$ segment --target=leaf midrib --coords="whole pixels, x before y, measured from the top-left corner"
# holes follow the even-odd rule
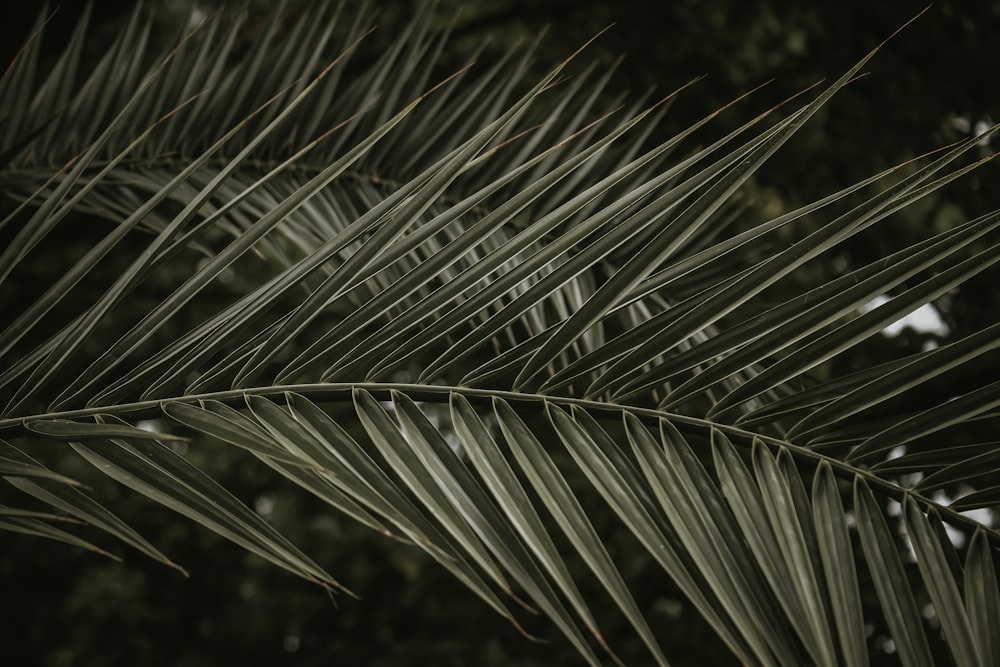
[[[790,442],[730,425],[672,412],[564,396],[441,385],[393,383],[363,383],[322,383],[264,386],[197,394],[0,419],[0,438],[16,437],[26,433],[26,424],[31,421],[55,419],[78,420],[99,414],[145,418],[162,416],[161,404],[172,402],[196,403],[203,400],[213,400],[240,407],[246,395],[280,397],[287,392],[301,394],[315,401],[351,402],[354,389],[363,389],[380,400],[391,400],[391,391],[399,391],[416,401],[446,403],[452,393],[460,394],[473,403],[490,403],[494,399],[500,399],[514,405],[542,405],[546,402],[564,407],[576,406],[592,414],[619,415],[629,413],[650,424],[660,419],[703,430],[714,428],[749,445],[755,438],[771,448],[784,447],[797,459],[810,461],[814,466],[826,460],[838,477],[850,481],[859,476],[885,496],[903,502],[908,496],[925,508],[934,507],[947,523],[970,535],[978,528],[983,528],[992,544],[1000,548],[1000,530],[989,528],[912,490],[904,488],[869,471]]]

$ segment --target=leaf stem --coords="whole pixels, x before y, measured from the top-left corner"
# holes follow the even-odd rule
[[[297,393],[319,402],[351,402],[354,389],[363,389],[379,400],[391,400],[391,391],[399,391],[415,401],[446,403],[452,393],[460,394],[472,403],[490,405],[496,397],[514,406],[543,408],[546,403],[567,407],[575,406],[597,417],[618,418],[624,413],[630,413],[646,423],[655,423],[660,419],[695,430],[717,429],[748,447],[757,439],[770,448],[785,448],[798,460],[807,460],[815,466],[826,460],[839,478],[852,481],[859,476],[885,496],[902,502],[909,496],[924,508],[934,507],[949,524],[969,534],[982,527],[994,546],[1000,548],[1000,531],[983,525],[961,513],[881,477],[870,471],[822,454],[810,448],[727,424],[661,410],[569,397],[441,385],[395,383],[320,383],[312,384],[275,385],[179,396],[171,398],[93,407],[4,419],[0,420],[0,439],[27,435],[27,423],[38,420],[78,420],[100,414],[137,419],[162,416],[161,404],[167,402],[196,403],[203,400],[213,400],[239,407],[245,404],[245,395],[262,396],[282,399],[286,391]]]

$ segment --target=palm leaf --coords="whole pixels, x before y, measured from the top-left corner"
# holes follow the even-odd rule
[[[434,66],[446,44],[425,19],[416,20],[376,60],[353,64],[364,25],[316,10],[294,21],[279,12],[249,53],[235,48],[241,25],[225,15],[207,21],[164,57],[147,54],[148,28],[137,12],[83,83],[75,72],[86,31],[82,24],[48,75],[38,77],[38,37],[32,38],[0,82],[0,179],[8,199],[0,273],[7,325],[0,334],[0,475],[23,507],[3,506],[0,527],[105,551],[51,524],[56,508],[167,564],[170,560],[71,480],[30,456],[47,443],[64,443],[97,470],[292,572],[334,590],[343,586],[170,445],[241,447],[312,495],[379,533],[424,551],[516,626],[509,603],[546,614],[590,665],[615,656],[593,610],[610,598],[659,665],[671,656],[634,597],[635,588],[583,507],[602,501],[743,664],[866,664],[870,651],[863,628],[872,618],[884,620],[905,664],[930,664],[937,638],[928,634],[917,600],[930,599],[943,628],[943,640],[959,665],[995,663],[1000,599],[993,557],[1000,531],[961,513],[997,502],[995,446],[969,444],[963,426],[997,420],[997,383],[969,387],[920,412],[891,400],[978,361],[1000,343],[997,324],[949,344],[853,373],[831,374],[830,360],[853,352],[894,320],[954,289],[997,262],[999,214],[986,214],[812,289],[796,283],[797,269],[979,166],[965,158],[981,136],[948,148],[921,166],[901,165],[773,220],[749,223],[738,197],[745,182],[876,54],[877,49],[800,107],[768,126],[770,111],[697,150],[684,142],[708,129],[717,113],[649,148],[663,106],[604,114],[592,67],[566,84],[569,59],[527,85],[528,60],[512,52],[492,68],[443,73]],[[66,262],[44,285],[27,284],[31,264]],[[915,568],[886,506],[901,501]],[[943,524],[972,535],[962,562]],[[791,246],[775,240],[806,220],[810,225]],[[890,291],[896,298],[862,315],[861,306]],[[65,241],[83,218],[90,226],[72,248]],[[593,576],[599,597],[577,581],[581,571]],[[860,591],[866,576],[875,586],[877,605]],[[956,502],[931,493],[945,489],[963,494]]]

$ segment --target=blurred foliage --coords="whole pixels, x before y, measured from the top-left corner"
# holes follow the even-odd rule
[[[4,533],[0,538],[0,642],[9,665],[373,665],[577,665],[578,655],[542,621],[527,630],[556,640],[554,645],[531,644],[418,551],[390,542],[339,516],[237,453],[194,442],[188,454],[364,598],[333,603],[316,588],[265,563],[207,531],[174,518],[168,511],[137,498],[120,515],[191,572],[189,580],[129,552],[124,566],[58,544]],[[515,40],[531,40],[547,25],[539,59],[540,72],[610,24],[615,24],[588,49],[591,56],[610,63],[623,55],[610,96],[627,88],[631,99],[655,88],[654,98],[700,75],[708,75],[678,99],[661,130],[665,136],[769,79],[775,80],[721,120],[723,130],[817,82],[839,74],[918,11],[920,4],[859,2],[814,5],[768,0],[565,2],[442,0],[429,9],[420,3],[392,3],[380,9],[379,28],[366,42],[372,54],[418,11],[431,11],[453,29],[453,42],[442,68],[455,68],[485,42],[481,61],[488,62]],[[943,0],[912,25],[873,61],[869,74],[840,93],[753,182],[748,190],[760,214],[771,216],[962,137],[1000,115],[987,64],[996,60],[992,40],[1000,28],[1000,4]],[[984,185],[999,175],[994,163],[879,228],[844,245],[835,265],[807,269],[802,283],[817,284],[896,247],[945,229],[974,212],[1000,208],[1000,190]],[[733,659],[676,591],[659,582],[635,592],[679,664],[726,664]],[[991,323],[1000,305],[995,269],[984,273],[936,305],[955,337]],[[223,0],[160,0],[146,3],[159,28],[154,35],[165,45],[192,20],[225,4]],[[855,369],[917,350],[934,336],[908,331],[897,337],[878,340],[860,355],[835,362]],[[33,3],[5,3],[0,16],[4,63],[9,62],[39,10]],[[93,5],[91,55],[96,55],[132,4],[98,1]],[[45,45],[56,54],[83,10],[83,2],[64,2],[47,29]],[[598,620],[627,664],[645,652],[613,612]],[[105,486],[102,497],[114,497],[115,487],[78,466],[63,471]],[[637,555],[624,577],[639,582],[650,563]],[[619,555],[630,551],[628,535],[607,536]],[[595,504],[595,525],[611,526],[608,508]],[[995,354],[977,372],[996,378],[999,365]],[[272,3],[257,0],[246,5],[252,14]]]

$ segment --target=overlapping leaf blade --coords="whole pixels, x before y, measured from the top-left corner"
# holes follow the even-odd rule
[[[12,241],[0,256],[2,287],[79,211],[111,221],[76,263],[10,316],[0,339],[0,390],[8,413],[0,423],[1,474],[16,489],[169,563],[166,558],[68,479],[25,454],[33,447],[67,441],[99,470],[301,576],[334,588],[340,584],[165,442],[190,436],[192,446],[233,445],[375,532],[421,548],[505,618],[518,623],[494,589],[545,612],[591,665],[599,661],[582,627],[616,659],[598,624],[604,611],[576,572],[590,572],[660,665],[670,656],[583,506],[602,501],[651,558],[650,569],[672,580],[741,662],[866,665],[869,609],[858,592],[867,568],[894,643],[906,664],[929,664],[937,639],[926,632],[917,601],[927,591],[959,664],[992,664],[1000,653],[992,630],[1000,621],[1000,594],[992,556],[1000,531],[959,512],[1000,500],[995,445],[954,445],[947,429],[997,419],[997,382],[961,388],[961,395],[917,413],[893,412],[892,398],[989,356],[998,346],[997,324],[929,351],[838,377],[805,379],[823,361],[854,350],[892,320],[954,288],[995,264],[997,213],[982,216],[766,310],[761,296],[815,257],[979,166],[960,162],[984,137],[966,139],[924,166],[902,165],[748,230],[738,198],[740,186],[875,53],[800,108],[748,140],[739,138],[767,113],[698,151],[681,145],[716,114],[649,149],[661,111],[632,109],[617,125],[596,109],[611,73],[591,85],[591,73],[556,86],[564,62],[538,83],[522,86],[531,54],[514,52],[483,76],[464,69],[429,94],[445,39],[421,17],[358,75],[346,65],[365,23],[342,29],[319,8],[292,21],[279,14],[246,56],[234,50],[240,27],[212,18],[151,71],[143,61],[150,28],[137,12],[95,70],[78,86],[74,74],[85,32],[79,29],[51,73],[36,86],[37,39],[0,81],[0,182],[16,204],[0,225]],[[0,527],[100,550],[56,526],[61,516],[33,508],[2,507]],[[906,562],[904,541],[884,512],[887,498],[901,500],[918,566]],[[962,563],[941,521],[975,533]],[[772,241],[809,215],[820,222],[789,247]],[[907,289],[887,305],[853,318],[858,306],[903,284]],[[115,269],[91,302],[75,303],[74,289]],[[149,287],[160,295],[133,317],[127,305]],[[868,188],[890,184],[843,214],[834,210]],[[161,420],[160,433],[138,428],[149,415]]]

